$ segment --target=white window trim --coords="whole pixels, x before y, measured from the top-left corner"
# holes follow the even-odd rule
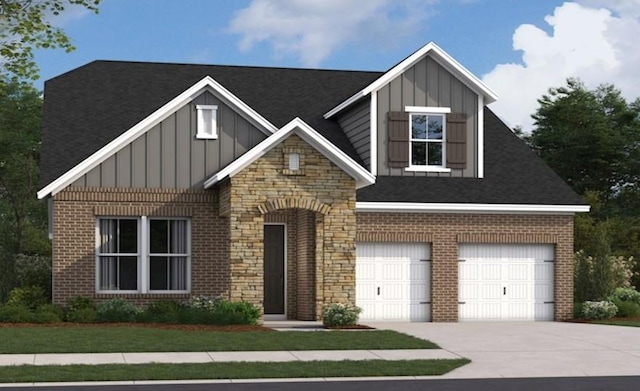
[[[191,219],[178,217],[154,217],[150,218],[146,216],[97,216],[95,222],[95,290],[97,294],[137,294],[141,293],[146,294],[187,294],[191,292]],[[138,247],[136,255],[138,259],[137,263],[138,279],[138,290],[100,290],[100,269],[99,264],[100,256],[106,256],[99,253],[100,233],[100,228],[99,221],[102,219],[134,219],[138,221]],[[149,290],[149,273],[150,245],[148,236],[149,232],[149,222],[154,219],[157,220],[187,220],[187,272],[186,290]]]
[[[288,166],[289,170],[294,171],[299,171],[300,169],[300,154],[298,153],[290,153],[288,156]]]
[[[218,105],[196,105],[197,117],[197,126],[196,139],[218,139],[217,124],[217,115]],[[207,126],[204,122],[204,111],[211,111],[211,124],[209,124],[211,127],[211,133],[206,132]]]
[[[444,173],[451,172],[451,169],[446,167],[446,114],[450,113],[452,109],[445,107],[428,107],[406,106],[404,111],[409,113],[409,166],[405,168],[405,171],[414,172],[440,172]],[[422,115],[437,115],[443,117],[443,136],[441,141],[442,147],[442,165],[412,165],[412,144],[414,141],[411,130],[412,118],[413,114]],[[429,141],[423,141],[428,145]]]

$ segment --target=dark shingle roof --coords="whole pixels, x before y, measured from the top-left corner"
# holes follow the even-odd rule
[[[338,125],[333,121],[323,121],[322,115],[380,76],[380,72],[340,71],[278,68],[151,63],[96,61],[45,82],[45,92],[43,142],[41,161],[41,185],[45,186],[206,76],[210,76],[276,126],[280,127],[299,116],[355,160],[361,162],[355,150]]]
[[[374,185],[358,190],[357,197],[358,202],[393,202],[515,204],[574,205],[584,204],[580,197],[538,157],[489,109],[485,107],[485,166],[483,179],[469,178],[403,177],[378,176]]]
[[[228,66],[96,61],[45,82],[43,145],[41,160],[41,185],[45,186],[206,76],[210,76],[276,126],[280,127],[299,116],[360,164],[360,158],[336,121],[322,119],[322,115],[377,79],[382,73],[370,72]],[[359,190],[357,194],[358,201],[399,202],[544,204],[557,205],[584,204],[578,196],[489,110],[485,108],[485,178],[378,177],[375,185]]]

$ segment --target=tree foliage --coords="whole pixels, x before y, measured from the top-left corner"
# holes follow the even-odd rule
[[[38,180],[38,172],[42,102],[40,94],[33,88],[20,83],[0,83],[0,299],[6,296],[7,292],[16,284],[14,267],[16,257],[20,254],[50,256],[50,246],[47,236],[46,224],[47,220],[46,205],[36,199]]]
[[[542,158],[579,194],[583,194],[587,191],[598,191],[606,202],[625,192],[635,192],[638,183],[640,152],[640,106],[638,102],[629,105],[613,85],[602,85],[594,90],[589,90],[578,79],[569,79],[566,86],[550,89],[549,93],[538,100],[540,106],[533,116],[536,127],[531,135],[530,142]]]
[[[50,19],[63,13],[68,6],[80,6],[97,13],[100,0],[0,0],[0,62],[5,77],[9,75],[18,80],[38,78],[38,67],[34,60],[33,50],[45,48],[59,48],[68,52],[73,51],[74,47],[68,37],[61,28],[55,26],[51,23]]]
[[[582,250],[584,256],[594,259],[596,269],[592,271],[595,282],[588,284],[588,288],[601,292],[606,291],[605,287],[597,287],[598,281],[606,280],[606,267],[599,269],[612,256],[640,259],[640,100],[629,103],[613,85],[605,84],[589,91],[579,79],[569,79],[565,86],[550,89],[548,93],[539,99],[539,108],[533,116],[536,127],[526,141],[567,183],[591,205],[591,213],[577,215],[575,221],[575,250]],[[637,273],[632,279],[636,286],[640,283]]]

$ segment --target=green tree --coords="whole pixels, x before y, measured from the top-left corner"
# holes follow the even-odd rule
[[[46,205],[36,199],[38,180],[38,168],[40,145],[40,135],[42,108],[42,100],[40,94],[33,88],[21,83],[9,82],[0,84],[0,299],[5,298],[7,293],[16,284],[14,267],[16,257],[20,254],[50,256],[50,246],[47,236],[46,224],[47,220]]]
[[[51,17],[59,15],[69,6],[80,6],[97,13],[100,0],[0,0],[0,63],[5,77],[9,75],[19,80],[38,78],[38,67],[34,60],[33,49],[50,48],[60,48],[68,52],[73,51],[74,47],[64,31],[50,22]]]
[[[629,105],[613,85],[602,85],[594,90],[588,90],[582,82],[576,79],[569,79],[566,86],[550,89],[548,94],[538,100],[540,106],[533,116],[535,127],[528,141],[540,156],[578,193],[582,195],[587,191],[595,191],[600,193],[606,203],[624,192],[634,193],[637,186],[640,173],[640,103],[636,102]]]

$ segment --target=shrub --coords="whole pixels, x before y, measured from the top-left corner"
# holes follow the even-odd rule
[[[354,325],[357,323],[359,315],[363,309],[352,304],[340,304],[336,303],[325,307],[323,310],[323,325],[329,327],[336,327]]]
[[[93,308],[80,308],[72,311],[68,311],[66,315],[66,321],[76,323],[93,323],[97,322],[98,316],[97,310]]]
[[[100,303],[97,309],[98,321],[103,322],[131,322],[135,321],[137,316],[143,311],[140,308],[136,306],[124,299],[120,298],[113,298]]]
[[[95,323],[97,320],[97,313],[95,301],[93,299],[85,297],[78,296],[67,301],[66,314],[65,318],[67,322],[82,323]]]
[[[147,323],[178,323],[178,315],[182,308],[181,304],[176,301],[170,300],[159,300],[149,305],[142,313],[138,315],[138,320]]]
[[[625,318],[630,317],[634,318],[636,317],[640,317],[640,304],[630,301],[613,300],[612,302],[617,306],[618,310],[616,316]]]
[[[0,322],[11,323],[30,323],[34,321],[34,315],[27,306],[18,304],[8,304],[4,306],[0,306]]]
[[[245,302],[233,302],[225,300],[219,300],[213,313],[214,315],[213,319],[214,323],[219,325],[242,324],[248,324],[253,325],[257,324],[261,314],[259,309],[251,303]]]
[[[184,302],[184,306],[191,308],[201,309],[212,312],[215,311],[216,307],[221,300],[222,302],[222,298],[218,297],[196,296],[189,299],[188,301]]]
[[[613,303],[609,301],[585,301],[582,305],[582,316],[586,319],[591,319],[595,320],[600,319],[606,319],[611,318],[615,316],[618,310],[617,306]]]
[[[616,288],[612,294],[609,298],[610,301],[631,302],[640,305],[640,292],[636,291],[635,287],[619,287],[621,288]]]
[[[62,309],[52,304],[46,304],[37,308],[33,315],[33,323],[55,323],[62,322],[63,317],[63,313]]]
[[[584,303],[576,302],[575,301],[573,308],[573,318],[582,318],[583,304]]]
[[[21,305],[33,310],[37,309],[40,306],[49,303],[49,298],[44,288],[37,286],[29,286],[16,288],[10,291],[7,303],[9,305]]]

